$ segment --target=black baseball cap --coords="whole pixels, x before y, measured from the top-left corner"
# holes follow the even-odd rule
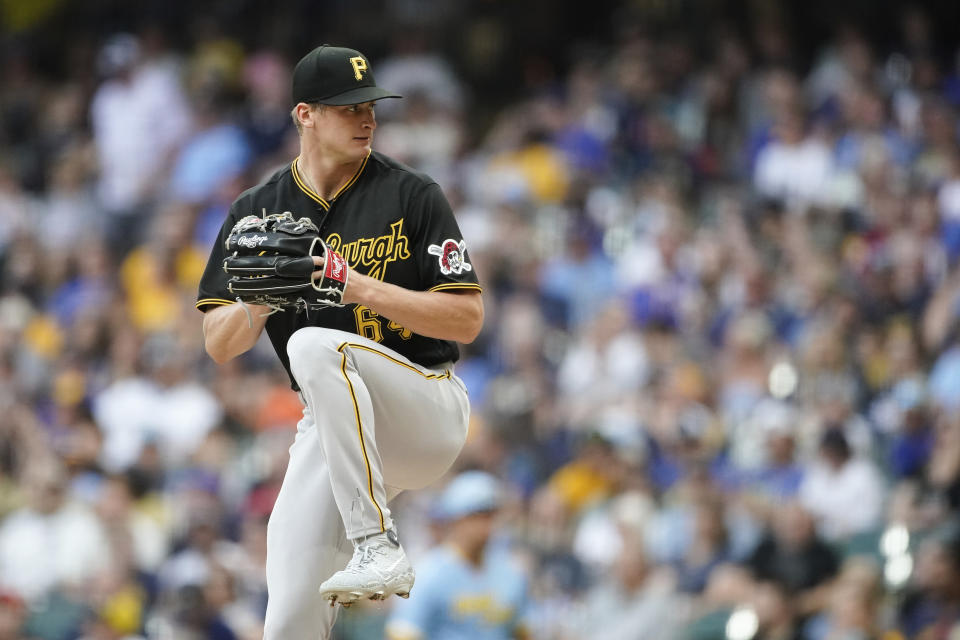
[[[294,67],[292,85],[292,97],[294,104],[318,102],[329,105],[344,105],[357,104],[384,98],[400,98],[403,97],[377,86],[368,60],[364,55],[353,49],[332,46],[324,44],[316,48],[304,56]]]

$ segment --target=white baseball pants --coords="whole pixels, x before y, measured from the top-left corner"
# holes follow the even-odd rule
[[[419,366],[394,351],[355,334],[311,326],[294,332],[287,345],[291,370],[300,387],[305,406],[290,453],[289,464],[268,525],[266,574],[269,595],[264,640],[324,640],[329,637],[337,610],[319,597],[319,584],[346,565],[354,551],[350,540],[389,529],[392,525],[388,501],[404,490],[421,488],[440,478],[450,468],[466,441],[469,410],[466,388],[449,365],[431,369]]]

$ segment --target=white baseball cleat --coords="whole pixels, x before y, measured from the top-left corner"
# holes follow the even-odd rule
[[[373,535],[356,544],[353,556],[345,568],[335,574],[320,586],[320,594],[333,605],[338,603],[347,606],[360,599],[383,600],[394,594],[407,599],[415,581],[415,574],[393,530]]]

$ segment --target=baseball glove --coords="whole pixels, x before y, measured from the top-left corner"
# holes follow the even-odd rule
[[[228,282],[228,290],[241,302],[268,306],[277,311],[289,310],[306,311],[332,306],[343,306],[342,298],[346,287],[349,268],[344,258],[327,246],[320,237],[318,227],[306,216],[296,220],[290,212],[259,217],[252,215],[244,217],[237,222],[226,240],[227,257],[222,264],[225,272],[232,276]],[[325,257],[325,264],[322,275],[314,279],[314,256]]]

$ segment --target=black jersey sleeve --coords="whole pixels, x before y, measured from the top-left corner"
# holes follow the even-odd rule
[[[415,258],[426,289],[430,291],[461,290],[481,290],[476,271],[470,260],[468,250],[449,203],[439,186],[435,183],[428,185],[420,191],[417,205],[420,210],[420,222],[414,243]]]
[[[196,307],[204,313],[215,307],[235,303],[235,297],[230,294],[227,288],[229,277],[223,268],[223,264],[225,256],[225,242],[237,219],[238,203],[234,202],[213,246],[206,266],[200,281]]]

